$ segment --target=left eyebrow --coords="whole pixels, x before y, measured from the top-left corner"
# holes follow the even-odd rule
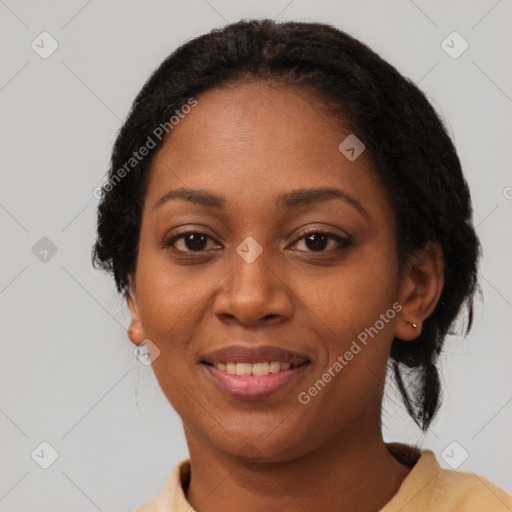
[[[334,188],[316,188],[314,189],[299,189],[281,194],[277,198],[277,203],[286,208],[293,208],[299,206],[307,205],[331,199],[338,199],[352,206],[365,216],[369,215],[359,201],[347,193],[340,189]]]
[[[291,209],[300,206],[305,206],[327,200],[338,199],[352,206],[362,214],[366,216],[369,214],[364,208],[359,201],[347,193],[337,188],[320,188],[308,189],[305,188],[283,193],[277,196],[276,200],[276,204],[287,209]],[[180,188],[168,192],[161,197],[156,203],[153,208],[154,211],[168,201],[174,199],[179,199],[184,200],[207,207],[219,210],[225,209],[227,202],[225,197],[213,194],[205,190],[199,189]]]

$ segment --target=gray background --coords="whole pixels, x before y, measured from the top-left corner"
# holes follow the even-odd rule
[[[456,143],[474,199],[476,226],[485,251],[480,274],[484,302],[477,304],[474,329],[466,339],[457,334],[448,338],[441,366],[446,393],[439,416],[422,443],[434,451],[442,466],[448,468],[445,448],[462,471],[474,471],[511,492],[512,446],[510,431],[512,420],[511,333],[512,299],[509,228],[512,215],[511,143],[512,79],[510,70],[512,5],[511,0],[461,1],[246,1],[222,0],[158,1],[42,1],[0,0],[0,95],[2,178],[0,209],[2,264],[0,268],[1,343],[0,376],[0,511],[132,510],[161,489],[175,464],[188,456],[180,421],[164,397],[151,370],[136,359],[126,333],[128,314],[109,277],[91,268],[90,253],[95,234],[95,188],[103,181],[114,139],[133,99],[151,72],[179,43],[225,23],[249,16],[330,22],[363,40],[419,85],[443,116]],[[390,387],[384,415],[385,439],[412,443],[422,439]],[[446,53],[440,43],[455,30],[469,43],[469,48],[455,60]],[[58,459],[44,470],[30,455],[44,440],[58,452]],[[60,46],[45,60],[30,45],[46,30]],[[51,451],[39,448],[40,461]],[[58,250],[53,256],[48,242],[47,237]],[[461,465],[465,450],[469,456]]]

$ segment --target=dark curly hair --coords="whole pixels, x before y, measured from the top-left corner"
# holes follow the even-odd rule
[[[102,187],[97,222],[97,239],[92,252],[93,265],[112,272],[119,292],[128,295],[129,276],[135,274],[142,212],[151,161],[166,137],[153,140],[156,147],[143,159],[131,160],[158,126],[162,126],[192,98],[207,90],[228,84],[259,80],[267,80],[311,91],[326,105],[326,114],[350,127],[363,141],[395,212],[400,269],[410,255],[430,242],[438,243],[442,249],[444,268],[444,287],[436,308],[425,321],[420,335],[413,343],[395,338],[392,345],[389,364],[408,412],[421,429],[427,430],[440,405],[440,383],[436,363],[445,337],[460,310],[466,305],[468,313],[467,333],[471,329],[473,314],[473,297],[478,288],[477,268],[481,247],[473,226],[471,198],[456,151],[443,123],[423,93],[410,81],[368,47],[349,35],[327,24],[299,22],[278,22],[263,20],[242,20],[188,41],[172,53],[151,75],[136,98],[114,144],[108,180]]]

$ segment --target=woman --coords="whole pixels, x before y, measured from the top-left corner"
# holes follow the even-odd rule
[[[92,257],[97,265],[113,272],[119,292],[125,295],[132,317],[128,335],[133,344],[145,347],[162,390],[183,421],[190,457],[175,467],[161,493],[147,502],[139,511],[372,511],[511,510],[512,497],[483,478],[473,474],[442,470],[431,450],[382,441],[381,408],[386,372],[391,368],[410,416],[426,431],[439,407],[440,384],[435,364],[445,337],[458,312],[469,311],[469,331],[480,248],[471,220],[471,199],[454,146],[424,94],[365,45],[333,27],[322,24],[249,20],[235,23],[185,43],[163,62],[140,91],[114,145],[111,168],[98,210],[98,237]]]

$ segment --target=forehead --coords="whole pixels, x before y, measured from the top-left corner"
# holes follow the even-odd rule
[[[339,146],[350,133],[341,123],[328,114],[328,107],[311,93],[272,83],[255,82],[233,85],[205,92],[196,98],[197,104],[172,130],[153,160],[146,202],[154,205],[167,190],[184,187],[205,189],[226,197],[229,204],[252,202],[267,207],[270,202],[277,204],[275,197],[281,192],[299,188],[336,186],[353,196],[359,196],[359,202],[377,205],[382,202],[382,191],[372,169],[371,159],[363,152],[354,162],[348,159],[339,151]]]
[[[214,152],[217,157],[229,156],[228,162],[222,162],[224,166],[236,165],[234,158],[243,158],[248,165],[250,159],[262,169],[274,166],[284,159],[288,162],[306,158],[309,163],[321,164],[319,157],[322,147],[330,146],[337,151],[338,139],[343,135],[331,116],[326,115],[326,106],[311,93],[271,82],[255,82],[253,83],[233,84],[201,94],[197,99],[197,106],[173,128],[158,156],[167,159],[171,157],[206,159]]]

